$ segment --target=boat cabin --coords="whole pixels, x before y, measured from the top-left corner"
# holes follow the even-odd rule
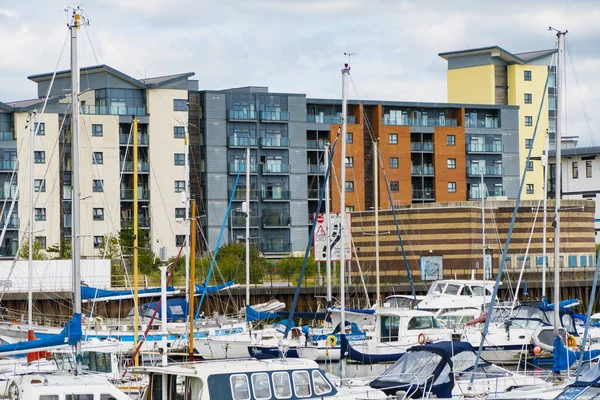
[[[440,341],[439,334],[446,338],[450,338],[449,333],[442,323],[432,312],[413,310],[389,309],[385,309],[378,310],[378,314],[380,330],[379,338],[380,342],[399,342],[408,340],[416,344],[422,334],[425,339],[432,337]]]

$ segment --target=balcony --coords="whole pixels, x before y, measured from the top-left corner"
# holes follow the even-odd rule
[[[276,122],[281,121],[289,121],[289,112],[285,111],[261,111],[260,113],[260,117],[261,121],[272,121]]]
[[[0,161],[0,171],[11,171],[15,170],[15,165],[16,167],[17,163],[16,161],[7,160],[4,160]]]
[[[487,144],[473,143],[468,143],[466,146],[467,153],[503,153],[503,145],[500,143]]]
[[[272,148],[289,147],[289,138],[285,137],[280,138],[276,138],[262,137],[260,141],[261,145],[261,147],[266,148]]]
[[[146,115],[146,107],[135,107],[115,106],[111,107],[101,106],[82,106],[80,111],[84,114],[93,115],[124,115],[128,116],[135,115],[137,116]]]
[[[493,167],[495,166],[489,167],[490,166],[483,168],[484,177],[485,176],[503,176],[504,172],[504,168],[502,167]],[[482,168],[480,167],[467,167],[467,176],[481,176]]]
[[[432,189],[413,189],[412,192],[412,196],[413,200],[435,200],[435,191]]]
[[[321,190],[319,189],[308,189],[307,192],[307,198],[309,199],[313,199],[318,200],[320,195]]]
[[[434,167],[430,166],[413,166],[412,165],[411,170],[412,175],[434,175]]]
[[[256,120],[257,115],[256,111],[244,110],[232,110],[228,111],[228,119],[231,120]]]
[[[133,172],[133,161],[121,161],[120,164],[120,170],[124,172]],[[137,169],[138,173],[148,173],[149,171],[149,162],[145,161],[138,161],[138,164]]]
[[[268,214],[262,217],[262,224],[263,228],[274,228],[287,227],[291,225],[291,217],[286,213],[281,213],[269,212]]]
[[[458,126],[456,119],[448,118],[422,118],[392,118],[384,114],[383,119],[383,125],[406,126],[433,127],[454,127]]]
[[[230,223],[232,228],[244,228],[246,225],[246,216],[242,215],[238,215],[230,217],[231,222]],[[256,216],[250,216],[250,227],[255,228],[259,227],[260,223],[260,218]]]
[[[326,170],[326,166],[323,164],[307,164],[307,170],[309,174],[317,174],[322,175],[320,174],[325,174]]]
[[[411,151],[419,151],[432,152],[434,151],[434,147],[433,142],[411,142],[410,147],[411,145]]]
[[[288,164],[281,164],[265,163],[267,164],[262,164],[261,169],[263,174],[288,174],[290,171],[290,165]]]
[[[228,198],[231,198],[233,192],[233,200],[236,201],[245,201],[246,199],[246,188],[244,187],[238,187],[234,192],[231,190],[228,191]],[[257,200],[258,198],[258,190],[252,189],[250,191],[250,200]]]
[[[325,148],[325,143],[327,143],[327,141],[325,140],[307,140],[307,149],[314,149],[321,150]]]
[[[471,119],[467,118],[465,121],[465,127],[468,128],[499,128],[499,122],[497,118],[479,119]]]
[[[237,173],[241,171],[243,173],[247,172],[246,171],[246,164],[244,163],[229,163],[228,166],[228,172],[231,173]],[[250,173],[257,173],[258,171],[258,164],[254,163],[250,163]]]
[[[8,223],[7,227],[10,228],[19,228],[19,218],[17,217],[12,217],[8,219]],[[6,223],[6,219],[4,218],[3,217],[1,221],[0,219],[0,226],[3,227]]]
[[[473,189],[469,191],[469,200],[481,200],[482,196],[482,191],[478,189]],[[503,196],[505,195],[505,191],[501,188],[497,188],[492,191],[493,192],[487,192],[486,190],[485,197],[486,199],[490,196]]]
[[[341,124],[342,120],[341,116],[333,115],[306,115],[306,122],[318,123],[333,124]],[[356,120],[355,116],[349,115],[347,117],[347,124],[356,124]]]
[[[133,137],[130,137],[130,135],[124,134],[120,134],[119,137],[119,144],[122,145],[133,145]],[[149,135],[147,134],[138,134],[138,145],[144,146],[148,146],[149,144]]]
[[[266,242],[260,244],[261,251],[264,253],[287,253],[291,252],[291,243],[287,242]]]
[[[150,218],[148,217],[142,216],[138,216],[138,227],[142,229],[148,229],[151,227],[150,222]],[[132,227],[134,221],[133,217],[121,217],[121,227]]]
[[[14,189],[0,189],[0,200],[12,200],[13,197],[16,197],[18,200],[18,192],[16,188],[12,188]]]
[[[134,191],[133,189],[121,189],[120,192],[120,199],[123,200],[129,200],[133,201]],[[137,190],[138,194],[138,200],[149,200],[149,189],[139,189]]]
[[[0,132],[0,141],[11,141],[16,140],[15,136],[13,132]]]
[[[286,201],[290,199],[290,191],[288,190],[262,190],[261,193],[261,199],[265,201]]]
[[[229,136],[228,139],[228,145],[231,147],[256,147],[257,145],[257,138],[255,137],[243,137]]]

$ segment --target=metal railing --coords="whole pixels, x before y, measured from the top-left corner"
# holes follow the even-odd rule
[[[229,173],[237,173],[241,170],[242,174],[246,172],[246,164],[244,163],[229,163],[228,165],[228,169]],[[257,173],[258,169],[258,164],[254,163],[250,163],[250,173]]]
[[[290,172],[290,165],[288,164],[279,164],[265,163],[267,164],[262,164],[261,169],[263,174],[286,174]]]
[[[138,219],[138,224],[139,228],[149,228],[151,227],[150,223],[150,219],[149,217],[139,216]],[[130,227],[133,225],[133,221],[134,221],[133,217],[121,217],[121,226],[124,227]]]
[[[499,128],[499,123],[498,118],[486,119],[473,119],[467,118],[465,121],[465,127],[468,128]]]
[[[262,223],[263,227],[286,227],[291,225],[291,218],[288,214],[284,213],[274,214],[276,213],[271,213],[268,215],[262,217]]]
[[[289,112],[285,111],[261,111],[260,114],[260,119],[264,121],[289,121]]]
[[[309,174],[323,174],[326,172],[326,168],[324,164],[307,164],[307,170]]]
[[[10,228],[18,228],[19,226],[19,218],[17,217],[13,217],[9,218],[7,227]],[[0,221],[0,226],[4,226],[4,225],[6,222],[6,218],[2,218]]]
[[[467,143],[466,146],[466,151],[472,153],[490,152],[488,153],[496,152],[503,152],[503,145],[501,144],[489,144],[471,143]]]
[[[270,242],[266,242],[260,244],[261,251],[264,253],[289,253],[291,250],[291,243],[288,242],[284,243],[283,242],[277,243]]]
[[[341,116],[333,115],[312,115],[310,114],[306,116],[306,122],[318,123],[335,124],[341,124],[342,120]],[[347,124],[356,124],[356,120],[355,116],[349,115],[347,117]]]
[[[502,189],[496,189],[490,192],[485,191],[485,198],[487,198],[490,196],[504,196],[506,192]],[[480,190],[471,190],[469,193],[469,200],[475,200],[479,199],[480,201],[482,195],[482,191]]]
[[[327,140],[307,140],[307,149],[324,149],[326,141]]]
[[[120,164],[120,170],[124,171],[125,172],[133,172],[133,161],[121,161]],[[138,161],[138,169],[137,167],[138,172],[149,172],[149,162],[145,161]]]
[[[434,147],[433,142],[421,142],[423,143],[415,142],[411,142],[410,147],[411,145],[411,151],[427,151],[432,152],[434,151]]]
[[[256,111],[244,110],[229,110],[228,113],[228,119],[233,120],[255,120],[257,116],[257,115]]]
[[[1,161],[0,162],[0,170],[5,171],[10,171],[14,170],[17,163],[16,161],[7,160],[3,160]]]
[[[288,190],[282,190],[272,191],[262,190],[261,193],[261,199],[264,200],[274,200],[272,201],[281,200],[289,200],[290,198],[290,191]]]
[[[484,176],[502,176],[504,173],[504,168],[502,167],[490,167],[488,166],[483,169]],[[481,175],[482,167],[467,167],[467,175],[470,176],[479,176]]]
[[[435,199],[435,193],[434,189],[413,189],[412,192],[412,198],[415,199]]]
[[[84,114],[93,115],[134,115],[138,116],[142,115],[146,115],[146,107],[137,107],[115,106],[108,107],[106,106],[82,106],[80,111]]]
[[[231,221],[231,226],[234,227],[238,228],[245,227],[246,223],[246,217],[243,215],[238,215],[230,217]],[[250,216],[250,226],[255,228],[259,226],[260,224],[260,218],[256,216]]]
[[[448,118],[435,118],[431,117],[423,118],[392,118],[384,114],[383,119],[383,125],[408,126],[436,127],[438,126],[447,127],[454,127],[458,126],[456,119]]]
[[[239,187],[235,190],[233,198],[234,200],[238,200],[245,201],[246,197],[246,188],[244,187]],[[249,195],[250,193],[250,200],[257,200],[258,198],[258,190],[254,189],[251,189]],[[229,189],[228,194],[228,198],[232,198],[231,197],[233,191]]]
[[[262,147],[289,147],[289,138],[285,137],[277,138],[262,137],[260,141]]]
[[[19,195],[17,189],[15,188],[11,188],[13,189],[0,189],[0,199],[2,200],[11,199],[15,196],[18,200]]]
[[[13,132],[0,132],[0,141],[11,141],[16,140],[15,136]]]
[[[413,166],[412,165],[411,170],[412,175],[434,175],[434,167],[422,166]]]
[[[255,137],[243,137],[229,136],[228,139],[228,145],[231,146],[252,147],[256,147],[257,145],[257,138]]]
[[[134,193],[134,189],[121,189],[120,192],[120,199],[123,200],[133,200]],[[138,200],[149,200],[150,195],[149,193],[149,189],[139,189],[137,190],[138,194]]]
[[[119,143],[122,145],[126,145],[128,144],[133,145],[133,137],[129,137],[131,136],[127,134],[120,134],[119,137]],[[149,145],[149,135],[147,134],[138,134],[138,145]]]

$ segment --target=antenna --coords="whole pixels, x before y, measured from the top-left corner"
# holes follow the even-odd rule
[[[344,52],[344,55],[348,57],[348,61],[347,65],[349,66],[350,62],[350,57],[358,55],[357,53],[351,52]]]

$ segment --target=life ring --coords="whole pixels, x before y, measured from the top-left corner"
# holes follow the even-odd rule
[[[334,347],[337,343],[337,339],[334,335],[330,335],[325,339],[326,346],[330,347]]]
[[[567,338],[567,346],[570,347],[576,347],[577,344],[576,339],[573,335],[568,335]]]
[[[103,321],[104,322],[102,317],[95,317],[94,319],[94,323],[97,325],[103,325]]]
[[[426,342],[426,337],[424,333],[420,333],[418,337],[418,342],[421,346],[422,345]]]

